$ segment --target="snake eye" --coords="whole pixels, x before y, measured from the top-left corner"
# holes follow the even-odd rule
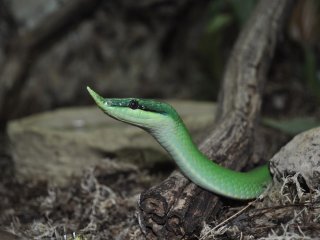
[[[139,104],[137,100],[131,100],[129,103],[129,107],[134,110],[138,108],[139,106]]]

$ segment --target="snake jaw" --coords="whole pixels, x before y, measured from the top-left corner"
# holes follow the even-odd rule
[[[107,101],[101,96],[94,91],[88,86],[87,85],[87,89],[89,93],[96,103],[101,109],[105,111],[107,109],[105,109]]]

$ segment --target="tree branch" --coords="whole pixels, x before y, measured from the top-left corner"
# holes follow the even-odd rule
[[[255,139],[254,130],[261,106],[262,90],[274,50],[279,32],[282,28],[286,16],[294,0],[262,0],[258,4],[239,37],[235,45],[226,68],[221,91],[215,129],[210,134],[200,145],[200,150],[212,159],[229,168],[239,170],[246,165],[253,153]],[[201,228],[202,223],[214,214],[215,208],[220,204],[217,196],[198,187],[191,183],[181,174],[175,172],[165,180],[165,181],[141,194],[140,201],[140,224],[149,238],[169,239],[190,236]]]
[[[8,43],[7,58],[4,65],[0,70],[0,126],[3,128],[10,117],[9,114],[14,112],[14,107],[19,101],[20,92],[21,92],[25,84],[29,70],[33,62],[35,62],[40,53],[50,47],[59,39],[93,13],[101,1],[102,0],[72,0],[74,1],[69,1],[61,8],[46,17],[38,26],[22,35],[9,38],[12,40]]]

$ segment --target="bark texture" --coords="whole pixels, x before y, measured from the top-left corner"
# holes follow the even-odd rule
[[[254,152],[255,135],[254,130],[260,110],[262,95],[262,90],[280,31],[294,0],[261,0],[257,6],[240,35],[235,45],[226,68],[223,80],[223,84],[220,94],[219,105],[215,128],[200,145],[200,150],[210,158],[229,168],[239,170],[247,164]],[[219,198],[214,194],[199,188],[189,181],[180,173],[176,171],[169,177],[157,186],[150,189],[141,194],[139,203],[140,207],[139,218],[140,225],[148,239],[177,239],[187,236],[191,236],[201,228],[202,223],[212,216],[219,205]]]
[[[20,35],[12,36],[12,40],[7,47],[6,51],[7,58],[5,64],[0,69],[0,127],[4,128],[7,121],[14,112],[15,106],[19,101],[19,96],[21,95],[21,91],[25,85],[28,78],[26,77],[32,65],[42,51],[49,48],[54,43],[72,29],[76,25],[80,23],[94,12],[101,1],[99,0],[74,0],[69,2],[62,8],[51,14],[40,24],[32,30]]]

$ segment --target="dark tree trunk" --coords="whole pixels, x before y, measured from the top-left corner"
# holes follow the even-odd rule
[[[226,68],[223,80],[223,84],[220,94],[219,105],[215,128],[200,145],[201,151],[214,160],[229,168],[239,170],[246,165],[254,153],[255,129],[260,110],[263,87],[278,37],[281,33],[284,22],[294,0],[262,0],[257,5],[252,15],[238,38]],[[200,229],[203,222],[214,215],[215,210],[219,204],[219,198],[214,194],[199,188],[178,172],[176,171],[161,183],[142,193],[139,201],[140,209],[139,216],[140,224],[148,239],[156,238],[161,239],[174,239],[192,235]]]

